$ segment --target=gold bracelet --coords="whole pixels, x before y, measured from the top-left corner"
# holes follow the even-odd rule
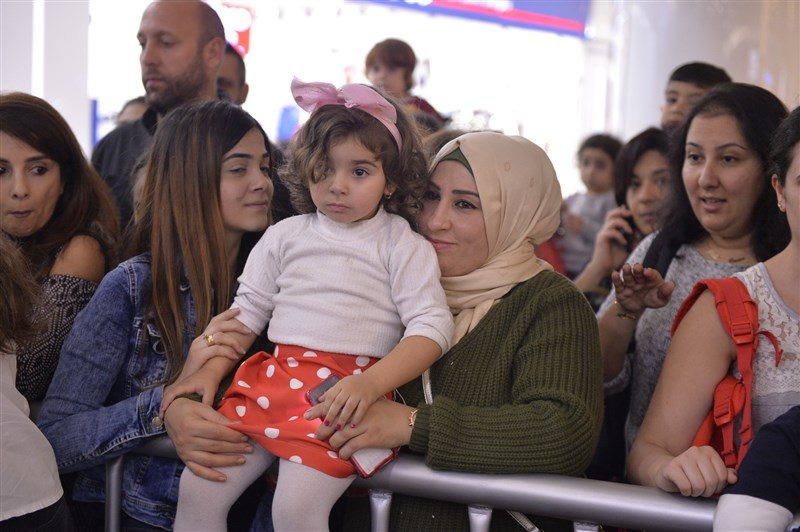
[[[623,310],[621,306],[615,298],[614,304],[619,310],[616,317],[627,320],[635,321],[639,319],[639,317],[627,312]]]
[[[416,417],[418,412],[419,411],[415,409],[409,414],[408,421],[408,426],[413,428],[415,425]]]

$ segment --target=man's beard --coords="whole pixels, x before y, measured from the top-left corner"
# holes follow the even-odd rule
[[[176,107],[197,99],[207,82],[207,78],[201,54],[198,54],[195,59],[180,75],[169,80],[164,89],[157,92],[147,91],[146,98],[148,105],[154,109],[161,117]]]

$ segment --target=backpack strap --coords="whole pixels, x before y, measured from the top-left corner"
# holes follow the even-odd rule
[[[717,428],[722,437],[721,448],[717,449],[728,467],[737,467],[746,453],[753,436],[751,416],[752,367],[754,355],[757,349],[758,309],[742,282],[733,277],[716,279],[705,279],[698,282],[682,305],[673,324],[672,333],[702,292],[708,289],[714,294],[716,307],[721,323],[734,342],[737,355],[737,363],[741,378],[737,379],[730,375],[725,376],[715,390],[713,407],[697,434],[693,445],[710,445]],[[739,451],[737,456],[734,443],[734,421],[741,412],[742,416]]]

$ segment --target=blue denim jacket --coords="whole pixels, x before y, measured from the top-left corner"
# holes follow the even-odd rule
[[[166,366],[166,355],[153,319],[146,319],[143,308],[151,290],[151,266],[149,254],[143,254],[122,263],[103,279],[91,301],[78,316],[63,346],[57,369],[38,418],[38,425],[53,446],[60,473],[80,471],[72,496],[77,500],[93,502],[104,500],[104,462],[131,451],[152,437],[166,432],[159,414]],[[183,463],[178,460],[132,454],[124,461],[123,510],[136,519],[154,526],[172,529]],[[187,313],[189,330],[185,331],[184,358],[195,335],[196,311],[186,280],[181,285],[183,306]]]

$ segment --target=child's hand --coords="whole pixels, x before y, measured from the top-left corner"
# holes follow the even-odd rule
[[[164,413],[172,402],[180,395],[196,393],[202,396],[202,402],[209,405],[212,405],[220,380],[218,375],[205,367],[202,367],[191,375],[165,387],[162,402],[160,409],[160,414],[163,418]]]
[[[381,390],[376,389],[373,380],[364,374],[347,376],[341,380],[323,395],[320,399],[329,407],[323,422],[327,426],[334,425],[337,430],[346,425],[356,426],[361,420],[369,407],[382,395]]]

